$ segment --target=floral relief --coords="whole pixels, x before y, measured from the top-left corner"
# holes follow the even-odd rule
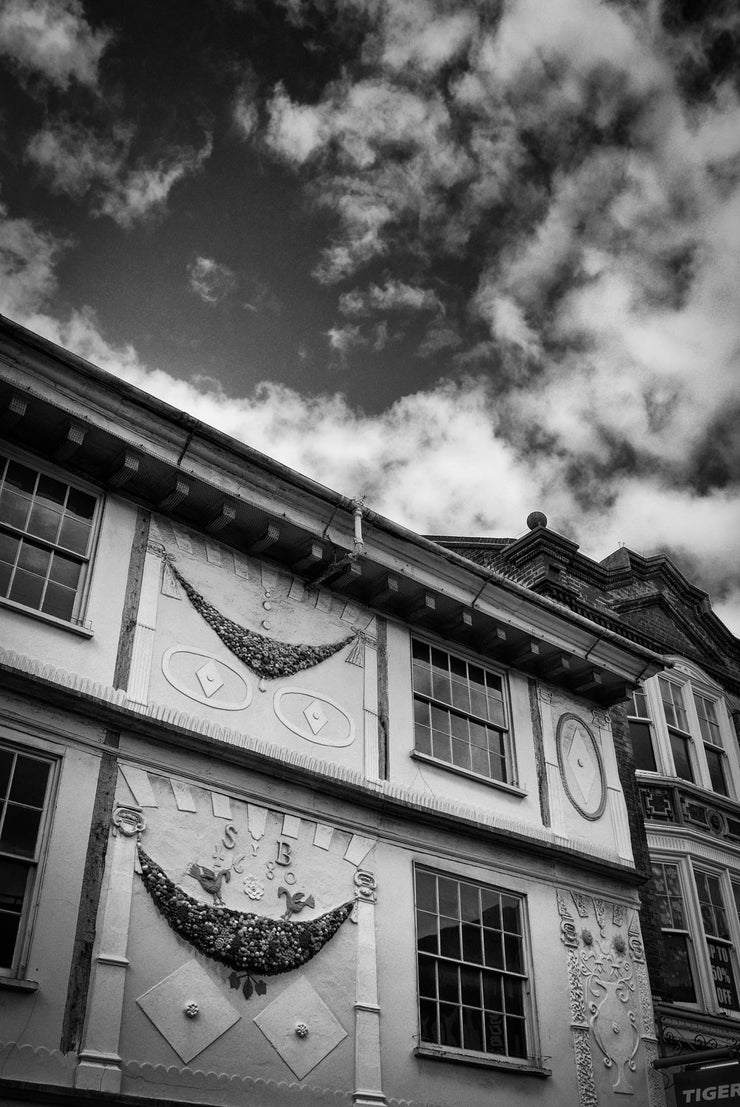
[[[276,975],[294,970],[311,960],[335,934],[350,915],[354,904],[350,901],[311,920],[293,922],[283,918],[276,919],[199,902],[180,889],[139,845],[138,850],[141,878],[156,907],[173,930],[204,955],[227,966],[247,981],[252,981],[253,974]]]

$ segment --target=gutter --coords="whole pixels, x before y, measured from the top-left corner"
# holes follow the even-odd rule
[[[343,565],[356,560],[365,550],[361,535],[357,537],[358,501],[340,494],[161,400],[122,380],[118,377],[0,315],[0,332],[71,368],[80,375],[110,389],[122,398],[175,426],[187,428],[187,437],[177,462],[178,466],[197,435],[204,443],[215,445],[234,456],[330,505],[335,510],[342,509],[354,518],[354,544]],[[672,663],[667,657],[641,646],[546,597],[541,596],[494,570],[487,569],[419,534],[375,512],[361,507],[361,515],[367,524],[399,541],[407,543],[483,581],[476,600],[487,583],[492,583],[520,601],[512,608],[515,613],[525,606],[534,606],[593,633],[594,639],[588,651],[592,652],[602,639],[634,657],[641,657],[659,669],[671,668]],[[339,570],[339,564],[331,567],[331,574]]]

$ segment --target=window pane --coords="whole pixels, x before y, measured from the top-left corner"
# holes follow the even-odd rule
[[[32,469],[15,461],[10,461],[8,466],[5,478],[5,486],[30,495],[34,491],[37,473]]]
[[[20,914],[0,911],[0,968],[11,968],[13,960],[20,922]]]
[[[50,767],[47,762],[24,756],[17,755],[10,793],[10,799],[18,803],[39,808],[43,807]]]
[[[705,747],[705,749],[711,782],[713,790],[718,793],[727,796],[728,794],[728,789],[725,777],[724,764],[724,755],[719,751],[710,747]]]
[[[34,857],[41,817],[41,812],[30,808],[21,807],[8,802],[6,808],[2,831],[0,835],[0,847],[4,850],[22,857]]]
[[[652,740],[651,728],[649,723],[630,720],[629,729],[635,768],[639,770],[653,771],[657,769]]]
[[[0,799],[4,799],[7,794],[11,771],[14,759],[13,755],[10,751],[0,749]]]
[[[45,583],[44,578],[17,569],[9,593],[10,599],[35,609],[39,609]]]
[[[436,977],[436,961],[430,957],[419,956],[419,987],[420,995],[422,996],[435,998],[437,994]]]
[[[445,961],[438,961],[438,976],[439,998],[442,1000],[455,1003],[459,1003],[459,974],[458,965]]]
[[[460,1024],[460,1007],[447,1004],[440,1003],[439,1007],[440,1029],[440,1043],[455,1048],[461,1047],[462,1043]]]
[[[437,1003],[426,1000],[420,1001],[420,1024],[421,1040],[426,1042],[439,1043],[439,1035],[437,1011]]]
[[[688,950],[688,937],[684,934],[664,932],[662,938],[663,957],[662,962],[666,998],[672,1002],[696,1002],[696,996]]]
[[[69,621],[72,616],[76,595],[76,590],[49,582],[45,592],[41,610],[55,617]]]
[[[19,546],[19,539],[11,535],[0,532],[0,562],[4,562],[12,566],[15,562]]]
[[[28,533],[52,543],[56,542],[62,517],[61,511],[41,505],[37,501],[32,507],[27,526]]]
[[[479,1009],[464,1007],[462,1009],[463,1033],[463,1041],[465,1049],[479,1052],[483,1052],[483,1012]]]
[[[694,781],[694,776],[690,760],[689,747],[690,740],[675,733],[670,733],[670,739],[674,762],[676,775],[685,780],[692,782]]]
[[[28,541],[24,541],[21,546],[17,563],[19,568],[43,577],[45,577],[48,571],[51,557],[50,552],[46,549]]]
[[[10,526],[21,530],[25,529],[26,522],[31,504],[31,499],[13,492],[6,488],[0,494],[0,519]]]
[[[437,908],[436,885],[436,878],[433,874],[420,870],[416,870],[416,896],[417,906],[419,909],[436,912]]]
[[[49,572],[49,579],[59,584],[72,588],[76,588],[79,582],[81,566],[80,562],[63,554],[56,552],[53,555]]]

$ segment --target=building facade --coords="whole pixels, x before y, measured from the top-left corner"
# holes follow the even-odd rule
[[[662,672],[643,679],[624,705],[612,708],[612,726],[620,753],[636,859],[652,880],[641,890],[643,930],[654,996],[661,1056],[670,1058],[707,1050],[731,1049],[740,1045],[740,762],[740,643],[713,613],[708,596],[688,581],[667,556],[643,557],[622,547],[599,564],[581,554],[575,544],[547,528],[545,517],[532,517],[532,529],[517,541],[439,539],[448,546],[614,629],[619,627],[636,641],[668,656],[671,665]],[[630,797],[631,761],[636,778],[636,792]]]
[[[639,911],[642,872],[612,709],[638,687],[659,687],[667,663],[660,650],[441,544],[405,530],[123,383],[4,319],[0,323],[0,868],[0,1101],[49,1102],[324,1104],[551,1105],[664,1104],[663,1081],[652,1067],[658,1047]],[[708,728],[695,795],[727,765],[716,761],[712,711],[693,698],[695,675],[686,673],[694,721]],[[665,888],[674,888],[673,848],[665,849]],[[692,980],[708,989],[710,952]],[[679,804],[684,785],[659,779]]]

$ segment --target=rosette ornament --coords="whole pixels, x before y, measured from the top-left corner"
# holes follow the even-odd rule
[[[283,642],[251,630],[237,623],[221,613],[194,588],[182,575],[174,564],[170,562],[172,572],[184,590],[191,604],[231,652],[251,670],[260,677],[270,679],[290,676],[302,670],[310,668],[331,657],[355,638],[354,633],[338,642],[319,646]]]
[[[276,975],[298,968],[313,958],[335,934],[352,912],[353,900],[311,920],[292,922],[205,904],[194,899],[174,884],[161,868],[138,846],[142,882],[157,908],[172,929],[201,953],[240,972]]]

